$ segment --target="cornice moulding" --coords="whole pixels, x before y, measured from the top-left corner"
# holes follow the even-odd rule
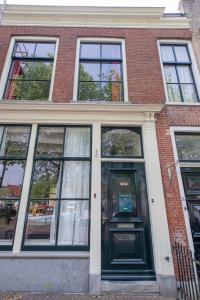
[[[96,7],[50,6],[24,5],[7,5],[3,16],[2,25],[9,26],[7,25],[24,26],[35,26],[72,27],[84,27],[129,28],[189,28],[189,23],[187,18],[183,17],[161,17],[164,12],[164,7]]]

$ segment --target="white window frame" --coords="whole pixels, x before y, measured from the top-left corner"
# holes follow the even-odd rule
[[[97,42],[101,43],[105,42],[114,43],[120,43],[122,47],[122,63],[123,75],[122,73],[123,79],[123,93],[124,99],[120,103],[127,102],[125,103],[129,102],[128,93],[128,86],[127,73],[126,56],[125,41],[124,39],[112,38],[102,38],[94,37],[96,38],[91,37],[85,38],[78,38],[77,41],[76,54],[75,67],[74,78],[73,97],[73,101],[79,102],[78,98],[78,94],[79,74],[79,66],[80,50],[80,46],[81,42]],[[111,101],[109,101],[109,104],[114,103]],[[89,102],[87,101],[80,101],[83,102]],[[105,104],[105,101],[101,101],[104,102]],[[117,102],[115,103],[119,103],[120,102]]]
[[[38,100],[43,102],[50,101],[52,101],[53,89],[55,77],[56,64],[57,58],[58,49],[59,39],[55,37],[37,36],[15,36],[11,38],[11,39],[7,54],[2,73],[0,83],[0,101],[6,101],[8,100],[3,98],[8,76],[9,74],[10,68],[12,61],[12,55],[15,44],[17,41],[42,42],[55,42],[55,49],[53,67],[52,72],[51,81],[48,100]],[[19,101],[23,101],[23,99],[21,100],[12,100],[11,102]],[[32,100],[24,100],[27,102],[33,102]],[[37,100],[34,100],[34,102],[37,101]]]
[[[196,105],[200,105],[200,102],[195,103],[181,102],[170,102],[167,90],[167,86],[165,78],[163,63],[161,52],[161,44],[165,44],[167,45],[169,44],[180,45],[182,44],[187,46],[190,55],[191,61],[191,68],[193,73],[195,84],[197,91],[198,95],[197,95],[199,100],[200,98],[200,75],[199,71],[198,66],[191,41],[185,40],[176,40],[170,39],[172,40],[158,40],[157,43],[159,55],[160,62],[162,75],[163,83],[165,92],[166,102],[167,105],[190,105],[194,106]]]

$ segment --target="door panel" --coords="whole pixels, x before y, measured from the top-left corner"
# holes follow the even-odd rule
[[[153,279],[154,275],[152,253],[150,228],[145,179],[144,164],[126,163],[108,163],[106,162],[102,164],[102,277],[108,279],[125,279],[136,280]]]

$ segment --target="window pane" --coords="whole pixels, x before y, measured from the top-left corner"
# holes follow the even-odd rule
[[[33,72],[33,62],[28,62],[20,61],[16,60],[18,61],[13,61],[11,68],[10,74],[9,75],[9,79],[22,80],[27,80],[31,78],[32,70]]]
[[[63,152],[63,147],[64,131],[64,127],[40,127],[39,129],[37,146],[36,149],[36,157],[61,157]]]
[[[16,161],[12,160],[10,161],[0,161],[0,198],[20,198],[21,194],[22,187],[25,168],[25,162],[24,160],[20,161]]]
[[[100,64],[98,63],[81,63],[80,66],[80,81],[99,81],[100,79]]]
[[[0,151],[0,156],[13,157],[26,157],[27,152],[30,133],[30,126],[6,126],[5,129]]]
[[[53,161],[39,160],[34,163],[33,170],[33,181],[31,189],[31,198],[58,198],[59,196],[59,189],[61,178],[60,165],[60,161]]]
[[[172,46],[165,45],[167,46],[162,45],[161,48],[161,52],[163,61],[166,62],[171,61],[169,62],[174,62],[175,60],[173,52]]]
[[[89,198],[90,180],[90,162],[86,161],[65,161],[64,164],[62,182],[62,188],[61,197],[64,198],[74,198],[72,199],[81,198]]]
[[[14,56],[19,57],[33,57],[34,55],[36,43],[26,42],[16,42],[16,44],[14,52]]]
[[[50,85],[50,81],[31,81],[30,83],[29,81],[29,86],[27,99],[30,100],[48,100],[49,96]]]
[[[25,245],[55,245],[55,229],[57,221],[58,202],[53,200],[47,200],[43,201],[30,201],[28,212],[28,218],[26,227],[25,238]]]
[[[171,102],[182,102],[181,97],[181,96],[178,84],[167,84],[168,95],[170,103]]]
[[[114,101],[112,102],[119,101],[123,101],[122,92],[122,84],[120,83],[109,82],[107,83],[103,83],[102,86],[102,100],[109,101]]]
[[[100,85],[100,83],[96,82],[80,82],[79,89],[79,100],[102,100]]]
[[[178,154],[180,160],[200,160],[200,153],[199,148],[200,150],[200,135],[196,134],[191,135],[187,134],[176,134],[176,142]]]
[[[120,59],[121,57],[121,46],[120,44],[116,45],[118,44],[102,44],[102,58]]]
[[[187,189],[188,193],[190,191],[199,191],[200,189],[200,174],[198,173],[185,173],[185,174],[184,178],[187,185]]]
[[[55,43],[37,43],[35,54],[35,57],[43,57],[52,58],[54,57],[55,47]]]
[[[184,101],[185,102],[191,103],[198,102],[197,95],[195,90],[194,85],[188,84],[190,85],[184,84],[182,84],[181,87],[183,95]]]
[[[34,64],[32,70],[30,70],[30,76],[31,80],[51,80],[51,79],[53,64],[54,63],[50,62],[36,61],[38,62],[34,62]]]
[[[186,66],[181,66],[177,67],[180,83],[181,82],[182,83],[193,83],[192,75],[191,72],[190,67]]]
[[[58,245],[88,245],[88,236],[89,214],[89,201],[69,201],[63,200],[61,201],[59,221],[58,241]]]
[[[14,238],[16,222],[17,220],[17,216],[19,203],[18,201],[14,201],[8,200],[9,201],[0,200],[0,244],[3,245],[12,245],[13,238]]]
[[[1,147],[1,143],[3,135],[4,126],[0,126],[0,145]]]
[[[165,78],[167,83],[177,83],[177,79],[176,70],[174,66],[164,66]]]
[[[100,44],[93,44],[85,43],[81,43],[81,52],[80,54],[81,58],[100,58]]]
[[[103,63],[102,66],[102,80],[105,81],[121,81],[121,64],[117,63]]]
[[[71,127],[66,127],[65,138],[65,143],[64,156],[67,157],[90,157],[90,128],[86,127],[75,128]]]
[[[176,56],[176,60],[179,62],[190,62],[190,61],[187,50],[187,46],[175,46],[174,48]]]
[[[107,128],[103,128],[102,131],[102,156],[106,157],[113,156],[132,156],[137,157],[137,156],[141,157],[142,155],[141,138],[140,133],[134,131],[134,130],[123,128],[118,128],[114,129],[114,128],[109,129]]]

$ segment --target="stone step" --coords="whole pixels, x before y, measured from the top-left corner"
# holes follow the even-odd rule
[[[122,293],[145,294],[159,294],[159,287],[157,282],[155,281],[110,281],[106,281],[102,280],[101,283],[101,292],[104,293],[113,293],[118,292]]]

